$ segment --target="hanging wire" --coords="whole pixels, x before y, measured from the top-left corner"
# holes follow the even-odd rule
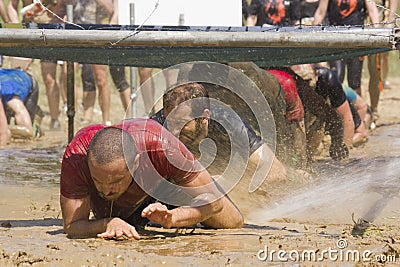
[[[400,15],[393,11],[391,9],[379,4],[375,3],[374,1],[368,0],[368,2],[370,2],[374,3],[377,7],[383,9],[381,10],[388,11],[390,13],[395,15],[397,17],[395,18],[400,18]],[[383,23],[389,24],[394,23],[395,23],[395,21],[393,22],[387,21]]]
[[[136,27],[134,31],[125,37],[124,37],[113,43],[111,43],[112,46],[116,45],[122,41],[123,41],[129,38],[130,37],[135,35],[139,33],[141,28],[143,27],[143,26],[154,13],[157,9],[159,5],[159,0],[157,0],[155,4],[154,8],[150,14],[148,16],[143,22],[140,26]]]
[[[62,18],[55,13],[49,9],[44,5],[43,4],[41,1],[42,0],[34,0],[35,3],[39,3],[44,10],[50,13],[57,18],[67,24],[69,24],[75,26],[84,30],[85,29],[81,26],[72,22],[70,22]]]
[[[155,5],[152,11],[143,22],[142,24],[135,28],[133,32],[128,35],[127,36],[120,39],[115,42],[111,43],[112,46],[116,45],[122,41],[126,39],[139,33],[144,24],[147,22],[157,9],[159,5],[159,0],[155,1]],[[85,28],[79,25],[72,22],[66,20],[62,18],[52,11],[45,6],[41,1],[42,0],[35,0],[33,1],[39,3],[44,10],[50,13],[57,18],[63,22],[77,27],[83,30],[85,30]]]

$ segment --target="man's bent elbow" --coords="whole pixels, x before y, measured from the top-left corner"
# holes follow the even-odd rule
[[[69,238],[83,238],[94,237],[94,235],[90,235],[82,232],[82,231],[80,228],[80,227],[73,226],[72,224],[64,224],[63,226],[64,232],[67,236]]]
[[[215,195],[208,193],[200,195],[196,198],[198,202],[200,197],[202,203],[206,203],[206,207],[205,205],[207,215],[205,216],[209,218],[202,222],[209,227],[216,229],[240,228],[244,225],[244,220],[239,210],[235,206],[228,198],[224,197],[218,198],[220,199],[215,199]]]
[[[220,219],[220,221],[215,228],[233,229],[234,228],[242,228],[244,223],[244,219],[241,213],[237,208],[229,199],[225,198],[222,198],[212,203],[212,209],[215,215],[217,215]]]
[[[232,216],[231,221],[227,228],[235,229],[238,228],[242,228],[244,224],[244,219],[241,213],[239,211],[236,216]]]
[[[64,233],[69,237],[74,237],[75,235],[74,231],[71,228],[71,224],[65,224],[63,225]]]
[[[223,209],[223,204],[221,200],[222,199],[218,199],[218,200],[213,201],[208,204],[209,206],[209,210],[210,214],[214,215],[220,213]]]

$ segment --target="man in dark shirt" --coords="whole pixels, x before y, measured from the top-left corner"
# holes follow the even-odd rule
[[[301,15],[300,0],[285,1],[283,0],[252,0],[249,6],[248,10],[249,16],[248,15],[246,26],[262,26],[266,24],[269,25],[286,26],[295,25],[299,23]]]
[[[237,180],[229,184],[231,188],[223,188],[228,192],[241,178],[247,185],[236,186],[230,195],[235,202],[241,209],[238,199],[249,193],[248,188],[256,181],[267,179],[256,192],[265,195],[269,186],[273,183],[286,180],[286,169],[276,157],[273,152],[243,119],[231,113],[228,108],[219,107],[215,105],[210,106],[210,99],[204,86],[198,83],[187,83],[174,88],[163,95],[163,109],[151,117],[166,127],[171,133],[179,138],[193,153],[199,157],[202,164],[214,175],[221,175],[230,180],[236,176]],[[255,175],[264,175],[261,177],[254,179]],[[245,170],[243,176],[239,174]]]
[[[379,21],[379,17],[377,7],[373,1],[365,0],[350,0],[346,1],[334,0],[320,0],[319,5],[314,15],[313,25],[321,25],[323,22],[325,17],[328,17],[329,25],[340,26],[345,26],[354,25],[359,26],[364,25],[364,20],[367,13],[370,18],[372,23],[375,27]],[[354,58],[350,58],[338,60],[330,63],[331,68],[336,72],[341,83],[343,83],[345,75],[345,69],[347,65],[347,72],[348,85],[356,91],[361,96],[361,81],[363,60],[357,57]]]

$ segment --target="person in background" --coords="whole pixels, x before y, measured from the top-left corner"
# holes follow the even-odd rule
[[[0,3],[0,15],[4,23],[10,23],[10,19],[8,15],[7,11],[4,1],[5,0],[1,0]]]
[[[313,25],[314,17],[314,15],[317,9],[319,4],[319,0],[301,0],[301,25],[309,26]],[[327,24],[327,18],[325,18],[323,22],[325,24]]]
[[[242,17],[243,21],[242,25],[246,25],[247,17],[248,19],[249,13],[248,8],[249,8],[247,0],[242,0]]]
[[[39,137],[42,133],[40,127],[40,123],[41,119],[35,117],[40,109],[37,105],[39,92],[38,85],[31,75],[24,71],[19,69],[0,69],[0,92],[2,104],[7,118],[7,122],[10,123],[13,117],[15,120],[14,125],[9,127],[12,137],[16,136],[30,139],[34,137]]]
[[[80,65],[81,69],[82,91],[82,100],[83,116],[81,119],[81,124],[89,124],[93,121],[94,108],[96,100],[96,86],[95,79],[93,73],[92,67],[89,63]]]
[[[379,21],[377,8],[373,2],[369,0],[351,0],[343,2],[340,0],[320,0],[318,7],[314,15],[313,25],[322,25],[326,16],[327,16],[330,25],[339,26],[357,25],[359,26],[364,25],[364,19],[367,13],[371,20],[371,23],[376,27]],[[330,62],[331,69],[336,72],[341,83],[343,83],[345,74],[345,69],[347,65],[347,75],[348,85],[356,91],[361,96],[361,78],[363,62],[363,58],[356,57]]]
[[[6,116],[4,111],[4,107],[2,103],[2,98],[0,93],[0,149],[5,147],[7,145],[8,141],[10,138],[11,134],[8,128],[8,125]]]
[[[372,114],[372,118],[374,125],[378,115],[378,108],[380,93],[383,89],[385,84],[384,83],[387,76],[387,71],[388,62],[383,61],[383,57],[388,58],[388,53],[378,53],[376,54],[372,54],[368,56],[369,83],[368,87],[369,89],[370,103]],[[388,1],[384,1],[389,3],[389,10],[384,10],[382,13],[382,21],[386,23],[385,26],[388,27],[394,27],[395,23],[396,13],[398,5],[398,0],[390,0]]]
[[[360,118],[361,123],[356,127],[353,138],[352,145],[353,147],[357,147],[368,140],[368,129],[370,125],[371,115],[372,115],[369,108],[367,104],[362,97],[357,94],[353,89],[346,85],[342,84],[343,89],[348,100],[351,106],[352,112],[357,112]],[[353,115],[353,119],[356,123],[357,120],[356,115]]]
[[[307,163],[306,142],[306,135],[304,119],[304,108],[301,100],[298,94],[295,80],[293,78],[290,74],[281,70],[268,69],[267,71],[275,76],[279,82],[281,86],[285,96],[286,108],[286,120],[288,124],[290,131],[290,135],[293,136],[289,140],[293,149],[293,165],[301,168],[305,168]]]
[[[283,0],[252,0],[249,6],[248,11],[248,17],[246,21],[246,26],[261,26],[265,25],[286,26],[295,25],[299,24],[300,20],[300,0],[285,1]]]
[[[355,126],[351,110],[342,87],[335,73],[327,68],[311,65],[313,64],[305,64],[301,65],[297,65],[284,69],[295,79],[298,92],[304,106],[305,112],[307,144],[307,149],[309,157],[315,156],[317,152],[326,130],[331,137],[331,142],[329,152],[332,159],[336,160],[340,160],[348,158],[354,132]]]
[[[93,71],[85,63],[82,67],[82,78],[84,95],[83,100],[83,106],[84,110],[83,123],[86,124],[92,121],[95,102],[96,90],[96,84],[99,88],[99,103],[106,103],[103,99],[106,96],[100,92],[104,90],[104,86],[98,86],[104,82],[102,80],[99,84],[97,76],[89,73]],[[121,102],[125,111],[126,111],[131,100],[131,94],[130,87],[126,79],[125,66],[120,66],[110,65],[109,68],[110,75],[115,86],[119,91]],[[101,23],[113,25],[118,24],[118,0],[112,0],[112,13],[108,12],[102,19]],[[149,83],[149,88],[142,89],[143,98],[146,109],[152,106],[154,102],[154,86],[150,80]],[[147,79],[151,77],[152,69],[150,68],[138,68],[141,86]],[[107,8],[101,8],[104,10],[110,10],[109,3],[108,3]],[[109,19],[106,16],[111,15]],[[96,71],[103,71],[102,69]],[[103,74],[99,77],[105,76]],[[104,108],[106,108],[105,104]]]
[[[0,3],[0,16],[2,19],[3,23],[9,23],[10,21],[5,5],[4,0],[1,0]],[[0,55],[0,67],[4,66],[3,65],[3,57],[4,56]]]
[[[84,120],[90,122],[92,118],[91,110],[93,109],[95,101],[96,93],[95,89],[98,88],[99,92],[98,98],[101,111],[103,124],[107,125],[111,125],[110,116],[110,89],[108,83],[107,65],[100,65],[94,64],[90,65],[93,77],[90,74],[88,77],[86,73],[90,73],[90,69],[88,66],[88,71],[85,70],[85,76],[83,76],[82,84],[93,84],[93,78],[95,82],[95,87],[87,88],[82,88],[88,92],[84,95],[83,102],[85,115],[84,116]],[[113,5],[111,1],[81,0],[66,0],[66,4],[72,4],[74,7],[74,23],[83,24],[90,24],[103,23],[103,21],[108,19],[113,14]]]
[[[46,93],[48,101],[50,116],[51,118],[49,128],[51,130],[56,130],[61,129],[61,125],[59,121],[60,95],[60,87],[56,79],[57,65],[57,61],[48,61],[42,60],[41,63],[42,76],[46,87]],[[58,23],[62,22],[61,20],[46,10],[42,9],[43,10],[35,14],[27,12],[23,14],[23,22],[51,23]],[[18,5],[20,0],[10,0],[8,3],[8,15],[11,23],[19,23]],[[65,12],[65,4],[63,0],[55,1],[57,0],[51,0],[46,3],[46,8],[47,8],[56,14],[62,17]],[[33,3],[29,1],[21,0],[23,8]]]
[[[382,5],[386,7],[386,8],[383,12],[383,22],[386,23],[385,26],[390,28],[399,26],[395,24],[395,20],[397,16],[396,14],[398,7],[398,0],[382,0]],[[390,64],[389,59],[389,54],[388,52],[386,53],[382,53],[381,58],[382,61],[381,66],[382,77],[383,83],[383,87],[384,89],[388,89],[390,88],[390,84],[388,80],[387,80],[389,73],[389,68]]]
[[[153,68],[138,67],[139,80],[141,89],[141,93],[143,98],[144,104],[145,114],[148,114],[153,112],[154,97],[155,93],[155,88],[154,83],[152,79],[152,74]]]
[[[120,94],[120,98],[125,111],[126,111],[131,100],[131,92],[130,87],[128,83],[125,78],[126,77],[125,68],[124,66],[109,66],[109,69],[111,77],[114,83]],[[118,23],[119,9],[118,4],[118,0],[113,0],[113,11],[112,15],[110,19],[110,24],[113,25],[117,25]]]

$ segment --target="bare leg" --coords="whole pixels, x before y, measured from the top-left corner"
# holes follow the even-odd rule
[[[58,121],[59,112],[59,108],[60,92],[59,87],[56,81],[56,63],[52,62],[43,62],[42,60],[41,65],[42,75],[46,88],[46,93],[48,101],[51,120],[50,128],[60,128]]]
[[[355,101],[355,106],[360,117],[362,121],[364,121],[366,116],[368,107],[365,101],[358,95],[357,94],[356,103]]]
[[[370,76],[369,83],[369,90],[371,106],[373,112],[376,112],[378,107],[379,97],[380,99],[379,78],[379,73],[377,67],[376,61],[377,59],[375,54],[368,56],[368,68]]]
[[[365,127],[364,122],[362,122],[359,127],[355,130],[355,133],[353,137],[352,145],[355,147],[356,147],[364,143],[368,140],[368,132]]]
[[[24,103],[18,98],[14,98],[7,102],[7,106],[15,113],[15,121],[16,125],[23,126],[26,128],[31,137],[33,136],[33,131],[32,122],[28,111],[24,105]]]
[[[67,80],[67,69],[66,62],[62,63],[64,64],[60,64],[61,71],[59,79],[59,83],[61,98],[64,104],[68,103],[67,102],[67,84],[66,86]],[[75,98],[77,98],[76,96],[75,94]]]
[[[0,148],[1,148],[5,147],[10,137],[10,132],[7,125],[7,119],[5,114],[3,104],[2,106],[2,101],[0,101]]]
[[[139,75],[141,88],[141,92],[143,97],[145,112],[147,113],[151,112],[152,109],[154,104],[154,97],[155,91],[154,84],[151,78],[152,72],[152,68],[138,68]]]
[[[109,66],[110,75],[114,83],[114,84],[120,93],[120,98],[122,103],[125,110],[127,110],[128,106],[130,102],[130,87],[128,83],[125,78],[126,74],[125,73],[125,67],[121,66]]]
[[[389,72],[389,52],[384,52],[386,53],[381,53],[381,58],[382,62],[381,66],[382,70],[382,79],[383,81],[387,81],[387,79]]]
[[[84,91],[83,93],[83,97],[82,97],[84,112],[83,117],[84,121],[89,123],[92,122],[93,116],[93,111],[95,103],[96,97],[96,91]]]
[[[176,82],[177,78],[177,73],[178,71],[173,69],[169,69],[167,70],[163,70],[164,78],[165,76],[166,86],[168,87],[172,85]]]
[[[99,93],[98,100],[99,98],[99,103],[102,113],[103,123],[108,124],[110,124],[110,91],[108,83],[107,74],[107,69],[105,65],[92,65],[93,72],[95,77],[97,88],[98,86]]]
[[[120,98],[123,105],[125,111],[126,111],[130,102],[130,90],[128,89],[121,92],[120,93]]]
[[[92,66],[88,64],[85,64],[81,65],[81,72],[82,88],[83,92],[82,96],[83,112],[83,122],[88,123],[92,122],[93,117],[93,113],[96,97],[96,87],[93,73]]]

